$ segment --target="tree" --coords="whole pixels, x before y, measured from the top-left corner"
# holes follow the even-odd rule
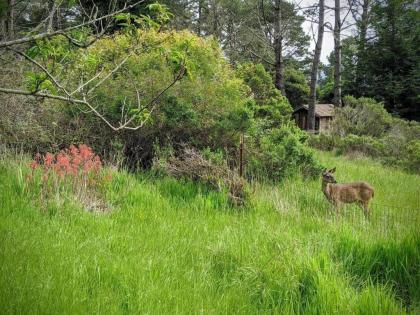
[[[172,61],[178,65],[173,77],[173,81],[161,91],[148,103],[143,105],[140,104],[140,95],[137,91],[137,110],[125,112],[122,110],[119,122],[115,125],[99,111],[96,106],[91,103],[91,94],[106,81],[123,67],[128,60],[138,53],[139,49],[131,45],[127,45],[125,55],[115,62],[114,67],[106,70],[100,69],[89,78],[82,79],[78,86],[67,87],[63,84],[64,78],[58,78],[57,75],[63,72],[63,61],[66,54],[75,54],[71,46],[74,45],[79,48],[88,46],[104,34],[111,22],[106,21],[110,19],[122,22],[128,34],[137,34],[135,23],[150,28],[160,29],[162,23],[168,20],[169,14],[165,7],[158,4],[148,5],[149,9],[157,15],[154,22],[147,14],[140,17],[123,13],[135,7],[145,1],[140,0],[130,5],[126,5],[121,9],[113,8],[111,12],[100,17],[90,15],[88,21],[61,29],[52,30],[51,15],[59,8],[54,4],[48,17],[39,23],[36,29],[40,29],[44,23],[47,23],[47,31],[15,39],[0,41],[0,49],[7,49],[13,53],[22,57],[38,69],[41,73],[35,72],[29,73],[26,90],[11,87],[0,87],[0,92],[2,93],[32,96],[63,101],[71,104],[84,106],[98,117],[113,130],[128,129],[135,130],[144,126],[150,115],[141,120],[142,111],[153,111],[156,106],[156,101],[170,88],[186,74],[186,68],[185,59],[178,55],[177,59]],[[82,28],[96,25],[97,21],[106,24],[91,40],[90,32]],[[16,49],[11,47],[35,42],[35,45],[29,48],[28,53],[23,52],[21,48]],[[35,59],[38,55],[42,56],[44,63]]]
[[[308,120],[308,126],[309,130],[313,131],[315,127],[315,115],[316,93],[318,71],[320,60],[324,31],[324,0],[319,0],[319,8],[318,31],[317,38],[312,66],[311,72],[310,89],[309,101]]]
[[[274,80],[276,88],[280,91],[285,95],[284,74],[283,48],[283,37],[281,32],[282,26],[281,4],[281,0],[276,0],[275,7],[274,35],[274,44],[275,64],[274,69],[275,67],[275,80]]]
[[[420,114],[418,93],[420,78],[419,70],[420,58],[420,50],[418,44],[420,36],[420,30],[418,20],[418,13],[415,2],[411,0],[388,0],[381,2],[374,2],[366,0],[361,3],[361,15],[355,15],[358,33],[356,35],[343,41],[343,90],[348,94],[372,97],[379,101],[383,101],[387,110],[406,118],[420,120]]]
[[[364,72],[364,64],[366,59],[365,55],[367,42],[367,30],[369,25],[371,5],[371,0],[363,0],[362,5],[362,12],[361,16],[359,20],[356,19],[358,26],[359,31],[358,42],[358,49],[357,56],[358,58],[356,76],[356,82],[359,82],[359,88],[363,89],[366,83]]]
[[[297,69],[288,65],[285,70],[284,76],[285,80],[285,89],[286,95],[291,105],[295,108],[304,104],[308,104],[309,88],[305,74]]]
[[[411,0],[389,0],[375,4],[372,8],[372,29],[377,37],[366,46],[366,67],[365,72],[367,84],[369,86],[368,95],[384,101],[388,111],[395,112],[407,117],[420,119],[419,98],[418,92],[420,88],[420,49],[419,45],[420,31],[418,13],[415,2]]]
[[[340,0],[335,0],[334,15],[335,13],[334,37],[334,96],[334,105],[340,107],[341,107],[342,103],[341,96],[341,28],[342,24],[341,19],[341,9]]]

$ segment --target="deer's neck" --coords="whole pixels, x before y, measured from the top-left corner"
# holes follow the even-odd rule
[[[329,201],[331,197],[331,183],[327,183],[329,182],[323,180],[322,183],[322,190],[325,196]]]

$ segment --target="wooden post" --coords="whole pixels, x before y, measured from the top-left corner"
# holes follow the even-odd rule
[[[239,176],[242,177],[243,177],[243,157],[244,141],[244,137],[243,132],[240,136],[240,144],[239,161]]]

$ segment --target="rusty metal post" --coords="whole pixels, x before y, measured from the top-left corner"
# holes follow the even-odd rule
[[[243,132],[240,136],[240,143],[239,160],[239,176],[242,177],[243,177],[243,157],[244,141],[244,137]]]

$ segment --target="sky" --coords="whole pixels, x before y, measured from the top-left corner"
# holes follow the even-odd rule
[[[334,50],[334,43],[333,34],[329,30],[325,28],[325,29],[321,54],[321,61],[326,64],[328,55]],[[311,28],[311,22],[304,22],[303,26],[306,33],[311,37],[310,48],[313,51],[315,47],[315,44]],[[313,5],[319,2],[315,0],[293,0],[294,3],[299,3],[301,7],[305,7]],[[325,18],[325,22],[329,22],[334,27],[334,11],[326,9]],[[334,7],[334,0],[325,0],[325,6]],[[349,28],[343,32],[342,40],[345,35],[350,35],[354,28]],[[318,25],[314,23],[313,28],[315,32],[315,40],[317,37],[316,33]],[[347,1],[341,0],[342,6],[346,6]],[[351,15],[348,15],[346,20],[350,22]],[[346,12],[342,12],[341,16],[344,18]]]

